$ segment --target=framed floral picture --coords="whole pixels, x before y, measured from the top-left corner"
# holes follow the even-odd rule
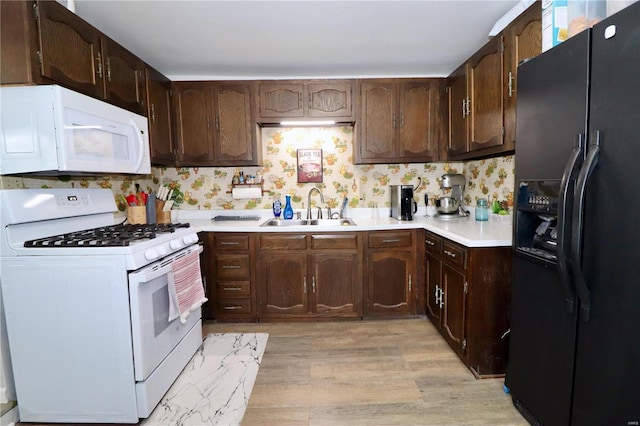
[[[321,183],[323,180],[322,149],[297,149],[297,179],[298,183]]]

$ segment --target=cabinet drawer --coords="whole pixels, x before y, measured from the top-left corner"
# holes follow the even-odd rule
[[[214,245],[215,249],[232,250],[249,250],[249,235],[238,235],[232,234],[216,233],[214,236]]]
[[[311,235],[311,249],[357,249],[357,235],[353,234],[339,234],[323,235],[317,234],[319,235]]]
[[[466,270],[467,251],[464,247],[460,246],[449,241],[445,240],[443,244],[442,256],[444,261],[453,265],[461,268]]]
[[[250,267],[251,263],[249,254],[215,254],[215,274],[216,278],[250,278]]]
[[[438,256],[441,254],[442,246],[442,238],[434,234],[427,231],[425,234],[425,243],[426,251]]]
[[[216,295],[218,300],[239,297],[249,297],[251,293],[251,288],[250,281],[217,281],[216,284]]]
[[[412,244],[412,231],[394,231],[390,232],[382,231],[377,232],[371,232],[368,236],[368,247],[373,248],[405,247],[410,247]]]
[[[306,250],[307,246],[307,239],[305,234],[267,234],[260,236],[259,248],[263,250]]]
[[[217,312],[219,316],[239,315],[246,315],[252,313],[252,306],[251,299],[240,299],[236,300],[220,300],[216,302]]]

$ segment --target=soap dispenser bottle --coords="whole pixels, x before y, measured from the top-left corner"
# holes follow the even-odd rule
[[[273,212],[275,218],[279,218],[281,214],[282,208],[282,206],[279,198],[276,198],[273,202],[272,208]]]
[[[292,219],[294,214],[291,204],[291,197],[290,195],[286,195],[286,199],[285,206],[283,214],[284,219]]]

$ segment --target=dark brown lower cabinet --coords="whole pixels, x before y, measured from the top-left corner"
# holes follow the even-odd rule
[[[255,292],[254,241],[254,235],[247,233],[203,233],[205,248],[204,259],[202,268],[206,283],[205,288],[208,301],[204,307],[203,315],[204,319],[214,319],[222,321],[257,321],[257,316]]]
[[[463,246],[427,231],[425,235],[425,271],[426,311],[429,318],[451,347],[476,377],[492,377],[504,375],[506,368],[508,349],[508,339],[505,335],[509,329],[510,317],[511,247],[493,247],[471,248]]]
[[[314,234],[266,233],[258,236],[259,265],[258,278],[258,314],[261,320],[280,319],[357,318],[362,316],[361,297],[361,251],[360,234],[354,233]]]
[[[365,301],[364,316],[369,318],[382,317],[407,316],[414,313],[413,294],[418,283],[416,272],[416,230],[403,230],[399,231],[374,231],[367,234],[365,285]]]

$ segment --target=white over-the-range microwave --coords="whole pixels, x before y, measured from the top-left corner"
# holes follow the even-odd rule
[[[0,112],[1,118],[0,141],[0,175],[29,173],[54,174],[150,174],[150,163],[148,122],[145,117],[57,85],[13,86],[0,88]]]

